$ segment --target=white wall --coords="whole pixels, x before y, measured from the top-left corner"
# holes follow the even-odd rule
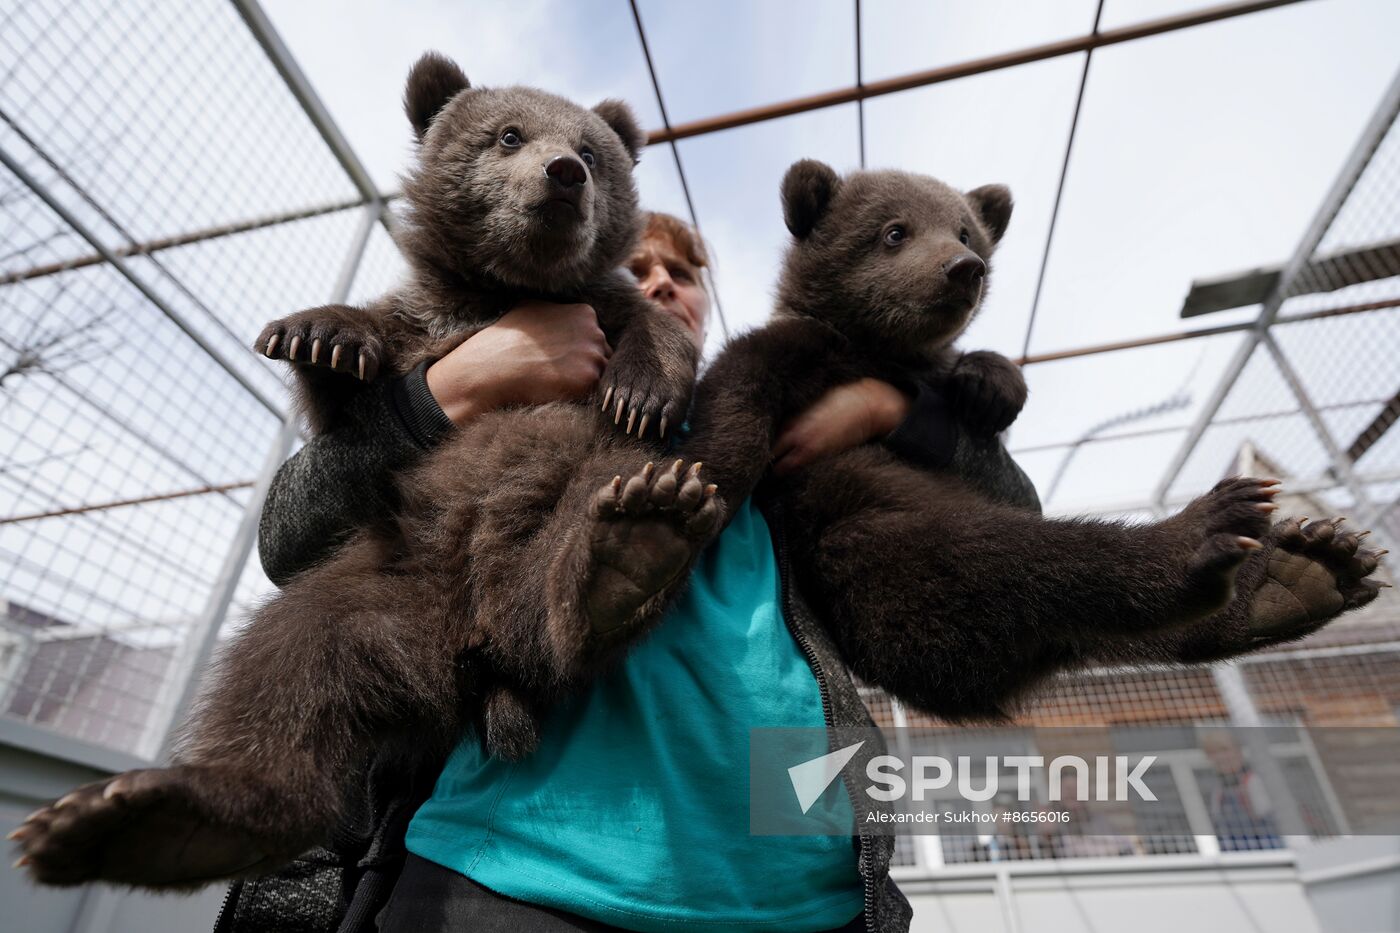
[[[1249,866],[1196,857],[1186,860],[1135,859],[1137,871],[1125,864],[1053,863],[1007,865],[1004,880],[997,879],[998,866],[960,866],[942,871],[960,876],[936,881],[901,880],[901,885],[914,907],[914,933],[1113,933],[1130,930],[1134,933],[1231,933],[1254,930],[1263,933],[1326,933],[1310,905],[1296,868],[1287,863],[1287,855],[1276,854]]]
[[[1311,903],[1320,919],[1324,933],[1389,933],[1400,929],[1400,836],[1343,838],[1316,844],[1299,852],[1299,869]]]

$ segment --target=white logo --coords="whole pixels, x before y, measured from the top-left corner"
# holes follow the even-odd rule
[[[788,772],[803,814],[807,812],[833,782],[865,742],[862,741],[789,768]]]

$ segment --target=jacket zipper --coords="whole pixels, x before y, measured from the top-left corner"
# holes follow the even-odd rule
[[[833,726],[829,690],[825,675],[808,635],[794,623],[794,612],[790,597],[790,581],[789,562],[782,508],[776,501],[771,504],[769,511],[774,520],[770,525],[777,549],[781,605],[785,625],[803,653],[818,685],[825,723],[829,727]],[[874,933],[874,887],[871,878],[871,853],[868,841],[864,834],[856,833],[859,849],[859,870],[862,878],[865,925],[868,933]]]
[[[225,923],[226,916],[235,898],[235,891],[241,888],[243,882],[234,882],[229,885],[221,904],[212,933],[227,933],[231,928],[226,928]]]

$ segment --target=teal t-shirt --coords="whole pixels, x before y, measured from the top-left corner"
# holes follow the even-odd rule
[[[749,729],[758,727],[823,728],[824,719],[817,681],[782,618],[777,564],[767,523],[749,501],[697,563],[689,587],[659,626],[608,677],[548,716],[537,753],[514,764],[484,757],[475,739],[464,741],[448,760],[432,796],[419,810],[408,829],[407,850],[464,875],[501,894],[638,931],[718,930],[822,931],[848,923],[862,910],[863,893],[851,836],[764,836],[749,834]],[[834,789],[824,798],[842,825],[852,825],[850,802]]]

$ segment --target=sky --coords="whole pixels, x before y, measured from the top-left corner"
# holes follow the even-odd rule
[[[1286,260],[1397,65],[1393,36],[1400,33],[1400,4],[1377,0],[1317,1],[1095,52],[1029,350],[1042,352],[1181,330],[1177,313],[1193,279]],[[394,190],[411,154],[410,135],[399,107],[403,80],[414,58],[430,47],[454,57],[478,84],[528,83],[589,103],[612,95],[629,101],[649,128],[662,123],[627,2],[400,3],[272,1],[265,8],[349,140],[384,190]],[[1084,58],[1074,55],[871,100],[865,107],[867,165],[930,173],[964,189],[993,181],[1010,185],[1018,203],[1009,232],[995,259],[988,298],[961,345],[1021,354]],[[673,124],[853,84],[856,76],[853,5],[847,0],[730,0],[696,5],[643,0],[639,5],[669,116]],[[846,105],[683,141],[678,147],[702,230],[715,250],[718,291],[731,333],[765,320],[786,235],[776,192],[784,169],[799,157],[821,158],[844,172],[858,167],[857,107]],[[1027,449],[1072,439],[1108,417],[1148,406],[1183,390],[1192,401],[1149,426],[1188,425],[1233,352],[1234,339],[1216,339],[1027,369],[1032,401],[1013,431],[1013,446]],[[974,3],[864,2],[861,63],[867,81],[1085,34],[1093,26],[1093,0],[1036,5],[1002,0]],[[1126,500],[1151,488],[1140,474],[1107,479],[1084,453],[1086,467],[1068,470],[1059,495],[1068,504]],[[637,176],[646,207],[686,213],[669,146],[645,152]],[[1175,0],[1106,0],[1102,26],[1110,29],[1197,6]],[[1026,455],[1026,466],[1041,483],[1057,469],[1064,452]],[[1158,439],[1152,455],[1156,465],[1172,453],[1172,439]],[[1247,319],[1246,310],[1216,314],[1209,324]],[[714,353],[723,335],[713,326],[708,351]]]

